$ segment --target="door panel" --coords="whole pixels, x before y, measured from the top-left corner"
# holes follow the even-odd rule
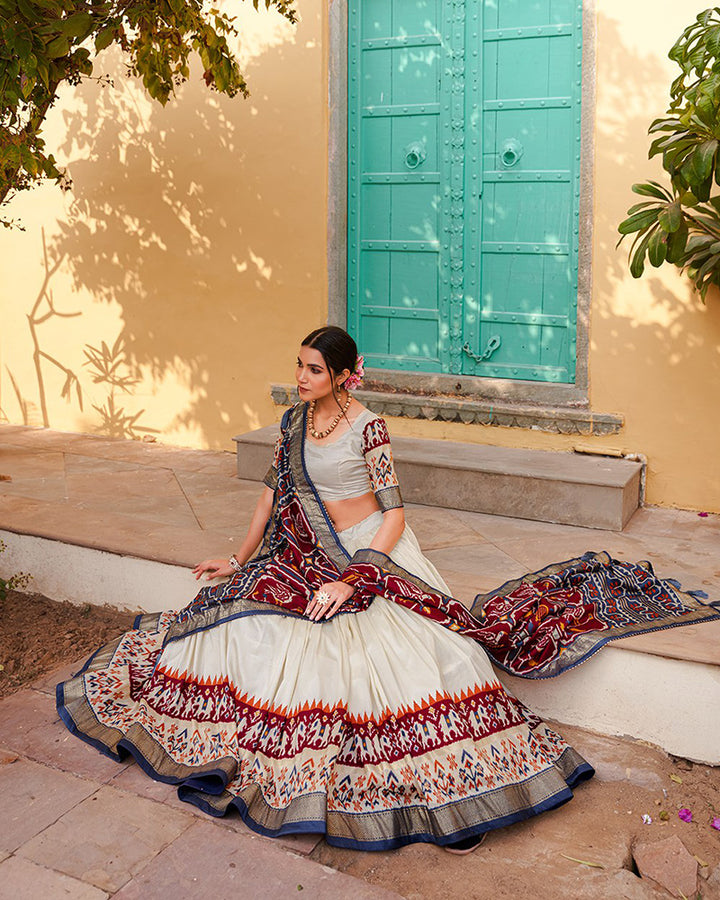
[[[581,12],[570,0],[351,0],[349,70],[348,327],[359,339],[369,366],[543,381],[574,381],[579,183]]]
[[[350,331],[358,337],[368,366],[441,372],[440,348],[441,292],[440,286],[442,205],[440,186],[442,178],[438,149],[444,76],[442,60],[447,51],[442,44],[441,0],[366,0],[351,3],[349,24],[350,44],[349,101],[349,203],[348,318]]]

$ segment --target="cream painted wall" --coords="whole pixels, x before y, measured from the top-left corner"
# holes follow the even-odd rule
[[[0,241],[0,407],[7,420],[76,431],[122,431],[122,424],[169,442],[199,447],[232,447],[231,436],[273,419],[268,383],[276,373],[291,374],[296,334],[326,316],[326,64],[323,52],[323,0],[300,0],[301,23],[295,28],[274,12],[254,12],[251,2],[225,1],[225,9],[238,16],[240,57],[252,92],[250,100],[224,98],[205,89],[198,71],[165,109],[149,100],[133,80],[125,76],[120,58],[109,52],[98,69],[112,73],[114,88],[90,83],[66,90],[49,118],[45,138],[74,178],[73,192],[64,197],[51,185],[17,198],[10,212],[23,221],[26,231],[3,231]],[[85,364],[88,346],[111,348],[119,337],[125,346],[124,361],[118,369],[130,391],[93,379],[98,370]],[[34,308],[39,320],[51,310],[57,311],[36,325],[37,348],[27,318]],[[68,377],[72,388],[67,400],[61,396]],[[47,355],[32,363],[34,350]],[[82,410],[75,386],[80,383]]]
[[[245,35],[241,51],[253,94],[250,101],[219,99],[194,79],[165,110],[149,102],[109,56],[116,86],[102,89],[92,84],[69,90],[50,116],[46,139],[69,164],[75,184],[70,196],[48,186],[18,199],[12,211],[25,223],[26,232],[4,232],[0,244],[0,406],[7,420],[79,431],[107,431],[111,398],[117,423],[134,416],[137,437],[147,429],[161,440],[190,446],[230,448],[231,435],[272,422],[279,414],[268,398],[270,382],[291,380],[296,343],[306,331],[325,320],[327,305],[326,246],[327,166],[327,20],[323,0],[298,0],[302,23],[295,29],[277,16],[226,0]],[[590,360],[591,404],[594,411],[623,413],[627,426],[619,436],[581,440],[586,445],[645,454],[649,461],[647,496],[650,503],[720,511],[720,477],[715,460],[720,439],[720,298],[712,296],[705,307],[669,266],[635,282],[627,273],[625,249],[615,250],[616,226],[633,200],[629,185],[660,174],[658,164],[647,162],[647,124],[665,109],[674,67],[665,56],[673,41],[705,3],[678,4],[665,0],[597,0],[597,100],[595,133],[593,283]],[[393,433],[546,449],[571,449],[578,439],[516,429],[393,420]],[[124,340],[125,358],[119,373],[136,381],[127,392],[94,379],[83,350]],[[41,357],[39,380],[27,316],[40,297],[37,312],[80,313],[71,319],[53,315],[37,325],[38,348],[56,361]],[[81,379],[83,409],[72,387],[67,401],[60,396],[70,371]],[[45,420],[41,408],[41,382],[47,399]]]

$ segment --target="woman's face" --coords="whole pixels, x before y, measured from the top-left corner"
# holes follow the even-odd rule
[[[318,400],[332,393],[332,381],[330,373],[321,353],[317,350],[310,347],[301,346],[297,359],[296,378],[300,399],[305,401]]]

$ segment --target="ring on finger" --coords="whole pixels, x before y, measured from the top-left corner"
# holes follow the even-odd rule
[[[316,603],[321,606],[324,607],[328,605],[332,602],[330,595],[326,592],[322,590],[316,591],[315,597]]]

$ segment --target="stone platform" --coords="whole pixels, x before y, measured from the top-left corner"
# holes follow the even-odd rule
[[[154,611],[184,606],[199,587],[189,569],[201,558],[229,555],[243,537],[262,485],[237,478],[234,452],[199,451],[5,425],[0,428],[0,487],[0,535],[9,547],[0,557],[0,575],[27,570],[34,576],[30,588],[54,598]],[[618,641],[582,666],[558,679],[536,682],[504,678],[509,687],[542,716],[609,734],[628,735],[655,743],[673,754],[718,765],[720,754],[720,621]],[[424,551],[443,574],[454,595],[469,606],[475,595],[555,561],[576,557],[588,550],[607,550],[618,559],[650,559],[659,575],[678,579],[686,587],[720,597],[720,517],[675,510],[639,508],[621,533],[426,505],[408,504],[407,517]],[[267,449],[262,471],[269,462]]]

